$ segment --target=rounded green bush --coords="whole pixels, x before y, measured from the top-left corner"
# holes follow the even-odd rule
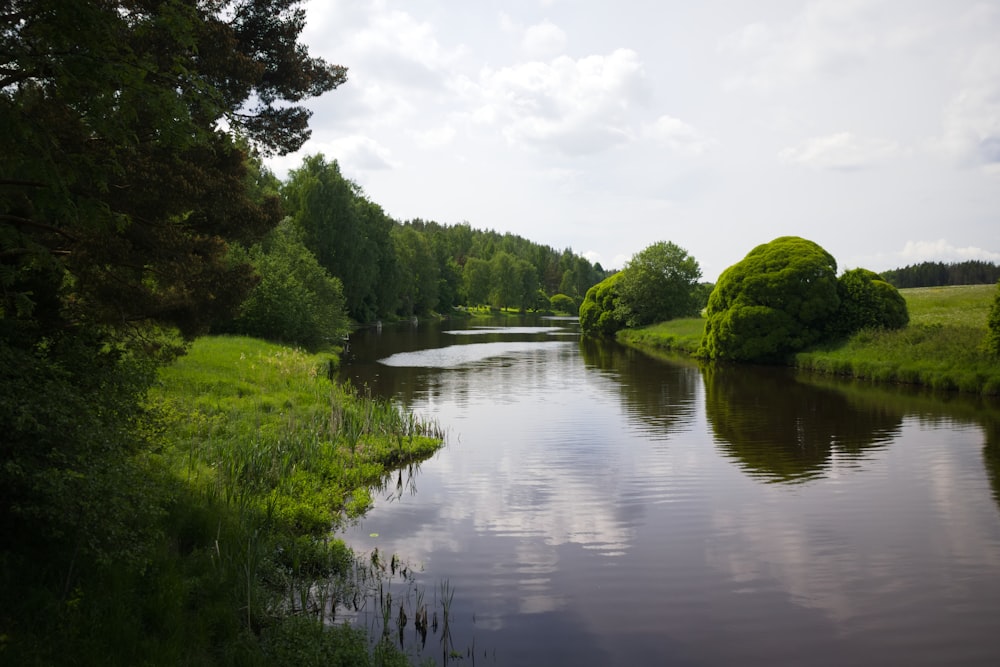
[[[586,336],[595,337],[610,337],[625,326],[624,320],[619,316],[617,307],[619,298],[618,287],[623,275],[620,271],[607,278],[588,290],[579,311],[581,332]]]
[[[895,287],[883,280],[879,274],[862,268],[846,271],[838,280],[839,312],[832,322],[831,336],[845,336],[864,329],[898,329],[904,327],[910,320],[905,300]]]
[[[815,242],[789,235],[758,246],[741,261],[723,272],[708,301],[706,331],[699,354],[707,358],[743,361],[780,361],[792,353],[820,341],[830,334],[831,319],[838,312],[839,302],[836,260]]]

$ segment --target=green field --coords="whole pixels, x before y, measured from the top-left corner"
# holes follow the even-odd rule
[[[983,344],[987,331],[987,317],[997,289],[996,285],[975,285],[901,289],[911,318],[908,326],[898,331],[861,331],[846,340],[795,354],[793,364],[800,369],[820,373],[847,376],[879,382],[923,385],[931,388],[994,395],[1000,394],[1000,360],[985,351]],[[704,329],[704,319],[688,318],[661,323],[640,329],[620,331],[617,338],[622,343],[641,348],[691,354],[698,348]]]

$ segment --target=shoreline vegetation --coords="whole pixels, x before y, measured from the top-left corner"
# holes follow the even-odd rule
[[[988,395],[1000,395],[1000,365],[984,348],[989,310],[997,288],[995,284],[909,288],[898,290],[906,301],[910,317],[909,325],[894,331],[865,329],[835,343],[822,345],[793,355],[788,364],[802,371],[883,383],[920,385],[934,389]],[[693,356],[700,346],[706,321],[703,317],[674,319],[640,328],[620,330],[615,337],[620,343],[642,350]]]
[[[268,664],[338,664],[350,655],[350,664],[410,665],[410,658],[387,639],[349,626],[332,616],[338,605],[349,607],[379,587],[379,554],[357,555],[334,532],[362,515],[372,506],[372,493],[386,489],[403,469],[413,469],[443,446],[444,433],[436,423],[422,420],[397,404],[370,396],[365,388],[356,388],[332,380],[338,360],[334,352],[314,354],[253,338],[216,336],[197,339],[187,354],[160,372],[161,381],[150,396],[165,431],[163,457],[167,467],[181,480],[196,510],[203,513],[189,539],[192,544],[211,545],[212,561],[232,568],[234,586],[228,597],[240,612],[240,633],[253,641],[249,656]]]
[[[445,434],[434,421],[423,420],[398,405],[331,379],[337,363],[336,351],[314,354],[257,339],[229,336],[197,338],[183,356],[161,369],[147,397],[146,439],[152,447],[132,453],[135,472],[126,476],[138,502],[126,509],[135,525],[134,559],[103,562],[59,557],[16,585],[25,595],[8,600],[0,642],[0,662],[15,664],[85,664],[314,665],[411,665],[412,659],[389,638],[345,623],[360,605],[368,605],[397,572],[398,557],[387,554],[356,554],[334,533],[370,509],[373,493],[388,492],[443,446]],[[72,577],[79,582],[63,592],[49,579]],[[12,562],[0,561],[4,575],[9,575]]]

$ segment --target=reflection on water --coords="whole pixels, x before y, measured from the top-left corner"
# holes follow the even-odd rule
[[[512,329],[494,321],[487,326],[413,327],[354,335],[344,376],[431,417],[449,431],[448,445],[411,476],[401,475],[347,538],[357,550],[401,554],[429,597],[445,579],[455,591],[451,632],[456,649],[483,664],[522,665],[753,664],[995,664],[1000,656],[994,625],[1000,614],[1000,514],[994,501],[998,476],[998,408],[995,403],[931,397],[793,376],[773,369],[717,368],[660,361],[614,345],[579,342],[566,322],[525,320]],[[441,658],[414,643],[413,654]]]
[[[835,463],[848,466],[862,457],[866,449],[884,446],[898,436],[902,422],[902,415],[868,402],[852,402],[841,392],[798,382],[790,370],[779,368],[756,368],[751,370],[730,365],[710,364],[703,369],[706,397],[705,405],[706,413],[720,447],[749,473],[769,480],[786,482],[803,481],[821,476]]]

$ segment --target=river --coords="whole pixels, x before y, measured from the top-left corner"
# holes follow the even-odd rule
[[[401,632],[394,607],[392,632],[414,656],[455,664],[508,665],[1000,665],[1000,403],[796,375],[785,368],[701,367],[685,360],[658,359],[619,346],[581,341],[575,320],[529,318],[388,326],[352,334],[341,377],[378,395],[392,398],[447,430],[447,444],[439,453],[385,487],[369,514],[343,534],[355,551],[399,555],[410,580],[387,584],[409,620]],[[421,603],[440,621],[423,635],[413,620]],[[361,611],[360,621],[374,627],[380,616],[374,605]]]

